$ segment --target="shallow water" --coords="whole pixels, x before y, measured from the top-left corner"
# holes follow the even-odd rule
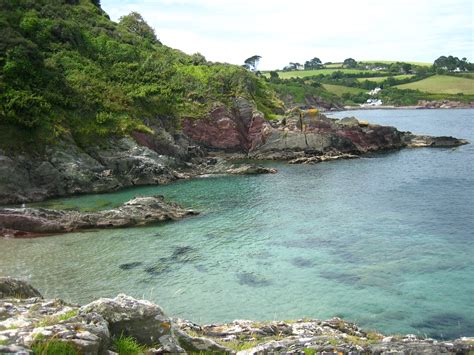
[[[259,176],[207,178],[181,182],[166,186],[141,187],[110,194],[84,196],[51,202],[56,206],[90,208],[115,206],[137,195],[160,194],[203,213],[199,216],[176,222],[141,228],[99,231],[25,240],[0,240],[0,274],[27,278],[48,297],[59,297],[83,303],[100,296],[113,296],[120,292],[150,299],[163,306],[168,313],[198,322],[221,322],[236,319],[289,319],[301,317],[329,318],[336,315],[386,333],[413,333],[438,337],[474,336],[474,225],[473,221],[474,209],[474,145],[453,149],[409,149],[362,159],[330,162],[309,166],[292,166],[269,162],[280,170],[278,174]],[[360,118],[420,133],[457,136],[474,141],[474,110],[378,110],[337,113],[337,116],[355,115]]]

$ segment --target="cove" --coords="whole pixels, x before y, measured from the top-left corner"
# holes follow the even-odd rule
[[[472,257],[474,253],[473,221],[474,149],[472,144],[453,149],[410,149],[349,160],[294,166],[272,162],[265,163],[279,170],[278,174],[258,176],[226,176],[183,181],[169,185],[134,188],[110,194],[82,196],[46,202],[46,205],[62,208],[104,208],[118,205],[137,195],[159,194],[186,207],[200,211],[201,215],[183,221],[140,228],[105,230],[26,240],[0,240],[0,274],[27,278],[47,296],[84,303],[101,296],[114,296],[120,292],[149,299],[163,306],[168,313],[202,323],[229,321],[238,318],[270,320],[305,317],[324,318],[339,316],[385,333],[412,333],[443,338],[474,335],[473,268]],[[474,141],[474,110],[374,110],[336,113],[337,117],[352,116],[422,134],[449,135]]]

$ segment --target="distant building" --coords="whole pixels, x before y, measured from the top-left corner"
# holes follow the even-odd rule
[[[372,96],[376,96],[382,89],[379,87],[376,88],[368,92],[369,95]]]
[[[365,104],[362,104],[359,106],[364,107],[368,107],[379,106],[383,105],[383,104],[382,100],[378,99],[368,99]]]

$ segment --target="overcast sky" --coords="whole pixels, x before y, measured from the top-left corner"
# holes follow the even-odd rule
[[[335,62],[351,57],[357,60],[396,60],[432,62],[441,55],[451,55],[468,58],[471,62],[474,57],[474,9],[472,0],[366,0],[362,1],[346,0],[314,1],[296,0],[101,0],[102,8],[116,21],[122,16],[134,11],[138,11],[155,30],[159,39],[165,44],[191,54],[200,51],[208,60],[241,64],[245,59],[256,54],[262,56],[259,68],[264,70],[281,68],[291,62],[303,62],[317,56],[324,62],[330,61]]]

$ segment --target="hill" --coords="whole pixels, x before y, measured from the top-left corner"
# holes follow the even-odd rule
[[[462,93],[468,95],[474,95],[474,80],[469,78],[453,76],[443,75],[436,75],[425,79],[406,84],[398,85],[397,88],[402,89],[420,90],[421,91],[430,93],[447,94],[455,94]]]
[[[269,115],[278,107],[279,102],[263,80],[239,66],[207,62],[200,53],[190,56],[162,44],[140,15],[136,13],[125,16],[117,23],[112,22],[96,0],[0,0],[0,129],[0,148],[9,149],[22,145],[29,149],[33,143],[39,146],[56,141],[61,137],[70,136],[78,142],[96,141],[111,135],[126,135],[133,131],[151,132],[147,125],[156,121],[170,130],[180,126],[181,117],[204,117],[214,102],[228,103],[236,96],[248,98],[262,111]]]
[[[428,62],[406,61],[399,61],[381,60],[365,60],[360,62],[360,63],[369,64],[393,64],[399,62],[407,63],[413,65],[429,67],[433,64]]]
[[[334,73],[339,71],[346,74],[369,74],[373,73],[367,70],[353,69],[327,68],[329,69],[302,70],[286,71],[277,71],[278,74],[281,79],[298,78],[303,78],[313,76],[321,75],[328,76]],[[266,76],[269,76],[269,73],[265,73]],[[379,72],[379,74],[384,74],[383,72]]]

